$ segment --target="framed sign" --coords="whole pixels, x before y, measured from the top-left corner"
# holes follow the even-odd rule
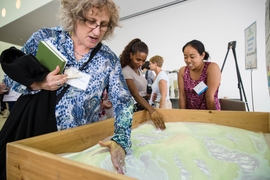
[[[253,69],[257,68],[257,52],[256,35],[256,22],[255,22],[247,28],[245,30],[245,66],[246,70],[249,69]]]

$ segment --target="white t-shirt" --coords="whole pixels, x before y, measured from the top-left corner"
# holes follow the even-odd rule
[[[125,79],[132,79],[138,90],[140,95],[142,96],[146,96],[147,82],[140,68],[139,71],[140,75],[139,75],[133,71],[133,69],[129,66],[128,65],[123,68],[123,74]]]
[[[156,93],[157,94],[157,98],[156,101],[159,102],[161,97],[159,86],[159,82],[160,80],[164,80],[167,81],[167,95],[166,100],[169,100],[170,99],[169,94],[169,89],[170,83],[168,75],[165,73],[167,72],[161,71],[157,76],[155,80],[152,85],[152,93]]]

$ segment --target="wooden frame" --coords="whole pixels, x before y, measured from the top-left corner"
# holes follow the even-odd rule
[[[123,175],[117,174],[92,166],[67,159],[57,155],[58,154],[81,151],[90,147],[96,144],[101,140],[104,139],[113,134],[114,126],[113,128],[114,118],[75,128],[47,134],[9,143],[7,145],[7,179],[10,180],[20,179],[51,180],[55,179],[68,180],[78,179],[83,180],[90,179],[101,180],[105,179],[118,180],[125,180],[134,179]],[[165,117],[165,121],[170,122],[196,122],[213,123],[234,127],[270,134],[270,113],[266,112],[252,112],[230,111],[187,110],[171,109],[171,110],[159,109],[159,112]],[[140,112],[134,113],[133,122],[133,129],[150,118],[147,111],[142,111]]]

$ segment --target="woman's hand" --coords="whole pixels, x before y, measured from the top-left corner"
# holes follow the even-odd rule
[[[152,96],[152,101],[155,102],[157,97],[157,93],[153,93]]]
[[[115,142],[111,140],[105,142],[99,141],[99,145],[103,147],[108,147],[110,151],[111,157],[112,162],[118,173],[123,174],[126,172],[125,161],[125,157],[126,155],[124,149],[119,145]]]
[[[66,77],[69,75],[65,74],[59,74],[60,68],[61,67],[57,66],[56,69],[49,73],[46,77],[42,82],[35,82],[29,87],[33,90],[40,90],[42,89],[47,90],[54,91],[58,89],[66,83],[67,79]]]
[[[161,114],[156,111],[158,110],[156,110],[151,114],[151,118],[155,125],[157,129],[158,129],[158,128],[162,130],[166,129],[165,122],[164,123],[164,118]]]
[[[146,94],[145,98],[146,96],[146,100],[150,100],[151,96],[151,94]]]
[[[1,83],[0,86],[0,94],[3,94],[8,93],[9,89],[4,83]]]

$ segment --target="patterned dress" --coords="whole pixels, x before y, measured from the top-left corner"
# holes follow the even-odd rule
[[[193,88],[199,84],[202,80],[206,85],[207,83],[207,69],[209,65],[212,62],[204,62],[204,66],[201,74],[198,80],[193,80],[190,76],[190,70],[187,66],[185,69],[184,74],[184,87],[186,98],[186,108],[189,109],[207,109],[207,104],[205,94],[206,91],[199,95],[196,92]],[[215,108],[216,110],[220,110],[220,104],[218,98],[218,89],[217,89],[214,96],[215,104]]]
[[[86,90],[79,89],[71,86],[69,88],[55,107],[55,113],[57,126],[58,130],[62,130],[79,126],[99,121],[100,104],[101,102],[102,94],[105,88],[108,87],[108,96],[114,107],[115,121],[115,130],[112,139],[120,145],[127,151],[131,146],[130,138],[132,117],[133,113],[133,102],[132,97],[129,91],[122,73],[122,70],[119,59],[106,45],[102,44],[101,48],[89,63],[84,68],[83,72],[89,75],[90,79],[88,84]],[[73,68],[79,69],[89,58],[91,51],[79,61],[76,60],[74,52],[73,42],[68,32],[64,31],[61,27],[56,27],[52,28],[45,28],[38,31],[33,34],[22,48],[22,51],[27,54],[31,54],[35,56],[37,51],[39,41],[44,40],[50,40],[57,48],[68,60],[66,68],[74,67]],[[4,81],[4,82],[8,87],[12,87],[12,89],[23,94],[32,94],[39,93],[39,91],[31,91],[26,87],[14,81],[6,75]],[[63,88],[62,86],[57,92],[58,95]]]

